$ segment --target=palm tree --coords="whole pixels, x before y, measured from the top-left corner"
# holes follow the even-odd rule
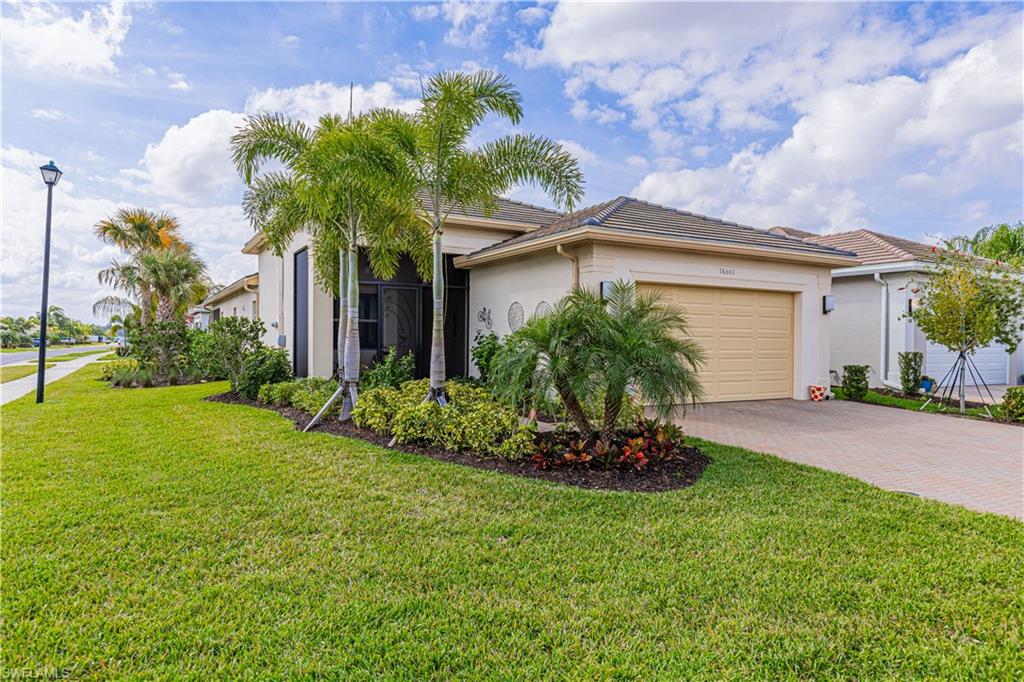
[[[510,336],[496,360],[493,384],[501,398],[543,406],[551,392],[559,395],[569,417],[581,435],[588,438],[593,429],[582,406],[588,396],[604,395],[600,423],[601,438],[607,443],[613,442],[622,405],[629,389],[636,391],[646,405],[662,418],[670,418],[678,405],[698,402],[704,393],[696,375],[705,360],[702,349],[688,336],[685,316],[679,308],[665,304],[657,294],[638,293],[634,283],[615,282],[606,301],[600,294],[579,287],[558,303],[549,314],[533,318],[521,329]]]
[[[138,276],[138,259],[144,252],[155,249],[180,248],[184,243],[180,233],[180,224],[176,218],[166,213],[158,213],[142,208],[124,208],[117,211],[114,215],[95,224],[95,233],[103,243],[117,247],[127,255],[127,261],[123,263],[113,261],[111,267],[99,272],[99,283],[121,289],[128,293],[129,299],[113,296],[109,296],[96,302],[93,311],[104,312],[121,309],[134,305],[139,305],[141,324],[146,328],[152,318],[153,300],[148,281]]]
[[[954,241],[955,246],[964,250],[970,254],[990,259],[1006,262],[1018,267],[1024,267],[1024,221],[1018,221],[1014,226],[1007,223],[987,226],[981,229],[972,237]]]
[[[405,159],[389,129],[394,115],[381,109],[361,116],[323,116],[315,130],[279,115],[263,114],[252,117],[231,140],[235,164],[249,187],[244,198],[244,210],[255,227],[262,228],[279,256],[297,231],[308,231],[317,280],[321,287],[342,299],[339,326],[339,370],[342,380],[338,395],[345,395],[341,418],[346,419],[358,398],[360,340],[358,326],[358,257],[361,246],[367,249],[372,270],[383,279],[394,277],[402,253],[409,253],[423,269],[430,257],[426,231],[404,197],[411,194],[412,182]],[[274,159],[286,169],[256,176],[263,162]]]
[[[523,183],[534,183],[540,186],[558,206],[571,210],[583,197],[583,177],[576,160],[556,142],[541,136],[529,134],[508,135],[474,148],[470,148],[470,136],[488,115],[495,115],[517,125],[523,114],[520,94],[505,76],[488,70],[474,73],[446,72],[433,76],[424,88],[421,110],[415,115],[416,130],[413,163],[419,193],[424,199],[433,245],[433,318],[428,399],[445,405],[444,296],[444,267],[442,239],[448,214],[454,209],[479,204],[487,214],[493,210],[500,195]]]
[[[153,249],[143,252],[139,259],[139,269],[141,278],[147,282],[156,302],[157,320],[163,322],[171,321],[182,317],[189,307],[201,301],[207,294],[209,283],[204,264],[189,244],[179,247]]]
[[[687,330],[686,318],[681,308],[666,303],[660,294],[638,292],[634,283],[618,281],[612,284],[597,330],[596,353],[599,359],[601,381],[605,395],[602,420],[602,438],[608,443],[614,433],[627,388],[632,387],[642,398],[645,405],[663,419],[670,418],[678,405],[697,404],[703,396],[703,389],[697,378],[697,373],[705,360],[704,352],[696,342],[686,336]],[[586,300],[585,306],[592,309],[602,307],[600,294],[581,290],[577,295]]]

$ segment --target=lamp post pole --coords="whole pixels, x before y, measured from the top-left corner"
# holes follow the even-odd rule
[[[40,337],[37,373],[36,403],[42,403],[44,399],[45,375],[45,364],[47,340],[48,284],[50,257],[52,202],[52,194],[53,188],[61,176],[61,172],[51,161],[46,165],[40,168],[44,181],[47,185],[47,204],[45,232],[42,294],[42,301],[40,315]]]

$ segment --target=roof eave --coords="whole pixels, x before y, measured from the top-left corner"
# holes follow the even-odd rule
[[[934,267],[933,263],[917,260],[904,260],[881,263],[863,264],[833,269],[832,278],[849,277],[872,274],[881,274],[903,272],[922,272]]]
[[[722,253],[760,259],[802,263],[836,267],[848,266],[860,263],[855,257],[823,253],[806,253],[731,243],[644,235],[594,227],[580,227],[564,232],[507,246],[456,258],[454,263],[457,267],[471,269],[477,266],[558,245],[589,240],[610,243],[625,243],[631,246],[652,246],[693,252]]]
[[[262,252],[268,243],[268,239],[266,234],[264,231],[260,230],[248,240],[243,246],[241,250],[243,254],[252,255],[257,255]]]

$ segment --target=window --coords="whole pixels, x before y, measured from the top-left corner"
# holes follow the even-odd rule
[[[378,347],[378,294],[375,286],[373,292],[360,293],[359,300],[359,323],[360,345],[361,349],[372,350],[376,351]]]

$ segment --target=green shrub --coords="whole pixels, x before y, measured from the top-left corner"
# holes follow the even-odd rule
[[[288,355],[285,349],[263,346],[253,352],[244,359],[242,368],[232,386],[233,390],[243,397],[250,399],[257,398],[260,387],[266,384],[273,384],[285,381],[291,378],[292,372]]]
[[[198,331],[193,333],[188,353],[190,363],[207,379],[228,379],[234,383],[242,369],[245,359],[263,345],[261,339],[266,328],[261,321],[235,317],[224,317],[212,323],[207,331]]]
[[[914,395],[918,394],[921,387],[922,375],[921,371],[923,360],[923,353],[919,352],[902,352],[898,354],[898,360],[900,372],[901,388],[902,392],[907,395]]]
[[[122,370],[127,370],[134,372],[139,366],[138,361],[133,358],[120,358],[115,360],[104,362],[101,366],[101,380],[108,381],[112,381],[116,373]]]
[[[144,366],[131,367],[125,366],[114,371],[110,381],[113,386],[128,388],[137,388],[141,387],[146,388],[154,386],[155,382],[153,371]]]
[[[183,321],[170,320],[152,322],[145,330],[137,329],[130,330],[131,355],[138,360],[139,367],[148,370],[150,379],[148,385],[167,383],[173,383],[189,374],[190,360],[189,352],[191,331]]]
[[[275,383],[265,384],[259,388],[258,395],[258,399],[262,402],[279,406],[291,406],[291,400],[293,393],[303,385],[301,378],[297,380],[285,381]]]
[[[1024,386],[1014,386],[1007,389],[1001,405],[1002,417],[1008,421],[1024,422]]]
[[[399,443],[420,443],[455,451],[468,451],[480,454],[513,458],[524,456],[532,449],[532,430],[521,426],[515,411],[496,402],[485,389],[453,381],[446,384],[450,403],[443,408],[434,401],[423,401],[430,383],[426,380],[406,382],[400,389],[382,387],[363,392],[353,412],[353,420],[357,425],[384,434],[393,435]]]
[[[410,352],[398,357],[395,347],[391,347],[383,360],[375,362],[362,373],[361,384],[364,391],[380,387],[390,387],[397,388],[406,382],[412,380],[415,369],[415,356]]]
[[[337,381],[319,377],[308,377],[300,380],[297,388],[292,392],[290,400],[292,406],[314,416],[330,398],[338,387]],[[327,414],[331,415],[336,413],[340,407],[341,401],[338,401]]]
[[[488,384],[491,375],[494,361],[502,345],[497,335],[493,332],[484,333],[479,329],[474,336],[474,344],[470,353],[474,364],[478,370],[481,383]]]
[[[867,365],[844,365],[843,370],[842,387],[848,399],[853,400],[863,400],[868,391],[868,372],[871,368]]]

